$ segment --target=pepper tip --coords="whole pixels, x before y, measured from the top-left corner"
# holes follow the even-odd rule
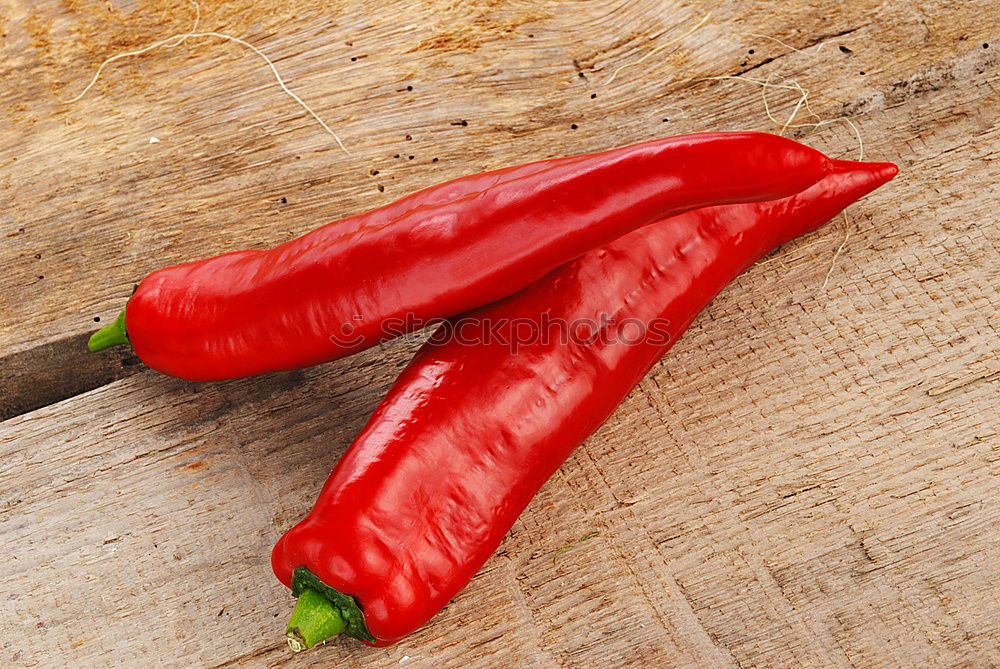
[[[128,337],[125,326],[125,309],[123,309],[115,321],[101,328],[90,337],[88,341],[88,349],[92,352],[97,352],[118,345],[130,343]]]
[[[311,588],[304,588],[299,595],[285,634],[289,648],[296,653],[306,650],[327,639],[343,632],[346,628],[346,623],[338,608],[322,594]]]
[[[298,653],[308,649],[305,639],[302,636],[297,629],[286,631],[286,640],[290,649],[294,653]]]

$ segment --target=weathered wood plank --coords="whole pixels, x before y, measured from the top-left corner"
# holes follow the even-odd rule
[[[307,510],[326,474],[417,343],[410,340],[308,371],[200,387],[144,372],[0,423],[1,658],[12,666],[399,666],[559,666],[989,666],[1000,663],[1000,610],[994,586],[1000,576],[1000,437],[997,422],[1000,227],[991,186],[1000,180],[999,88],[987,3],[853,4],[834,15],[797,3],[725,8],[682,46],[602,87],[608,69],[644,53],[646,34],[673,35],[700,12],[651,2],[555,3],[388,4],[374,14],[359,3],[205,3],[206,19],[265,45],[292,82],[343,135],[354,155],[346,157],[269,86],[258,66],[227,46],[182,48],[113,71],[97,95],[64,112],[51,101],[94,60],[162,35],[163,25],[184,25],[183,4],[13,3],[7,0],[1,70],[15,92],[5,101],[0,188],[5,197],[0,353],[23,369],[58,368],[38,344],[67,356],[96,316],[111,317],[134,279],[162,264],[240,246],[262,246],[448,176],[549,155],[597,149],[675,131],[763,128],[757,90],[734,83],[678,80],[750,69],[762,78],[780,70],[816,92],[818,113],[865,112],[859,121],[870,155],[900,162],[900,179],[849,210],[850,237],[823,291],[823,279],[846,228],[842,221],[784,249],[728,289],[617,412],[542,491],[480,574],[431,624],[393,649],[374,650],[344,641],[292,658],[279,641],[290,598],[269,572],[272,542]],[[830,126],[807,138],[817,148],[846,157],[855,149],[848,129]],[[803,55],[741,32],[767,33],[800,47],[846,30]],[[773,97],[787,114],[796,98]]]

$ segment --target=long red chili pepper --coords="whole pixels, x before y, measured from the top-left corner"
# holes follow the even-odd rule
[[[819,226],[848,205],[892,178],[897,168],[892,164],[837,162],[832,174],[798,195],[772,202],[711,207],[676,216],[634,232],[557,269],[518,294],[450,322],[419,351],[332,472],[310,514],[280,539],[271,555],[274,572],[299,598],[288,632],[293,647],[304,648],[340,631],[377,645],[392,643],[423,625],[466,584],[497,546],[531,498],[578,444],[591,435],[712,298],[739,273],[775,247]],[[535,337],[528,341],[515,330],[534,323],[537,335],[558,323],[599,324],[588,338]],[[473,331],[490,332],[494,339],[471,346],[454,338],[471,322]],[[637,324],[658,324],[637,341]],[[515,354],[510,349],[511,341],[523,342]]]
[[[387,339],[385,322],[399,322],[402,331],[433,319],[451,316],[512,294],[563,263],[652,221],[699,206],[780,198],[816,183],[830,170],[830,162],[822,154],[779,136],[755,133],[719,133],[668,138],[592,155],[557,159],[459,179],[420,192],[379,209],[335,222],[267,251],[241,251],[156,271],[143,279],[116,322],[93,335],[91,350],[128,342],[147,365],[166,374],[197,381],[219,380],[309,366],[342,357]]]

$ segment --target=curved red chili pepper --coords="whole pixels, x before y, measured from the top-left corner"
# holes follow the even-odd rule
[[[271,555],[274,572],[283,583],[310,597],[290,629],[301,647],[317,642],[315,609],[331,609],[320,592],[332,598],[334,614],[351,617],[351,634],[381,644],[392,643],[423,625],[465,585],[495,549],[534,494],[579,444],[592,434],[713,297],[738,274],[770,250],[823,224],[852,202],[894,177],[897,168],[892,164],[837,162],[834,173],[798,195],[772,202],[711,207],[683,214],[631,233],[556,270],[518,294],[449,322],[443,333],[452,335],[468,323],[507,323],[492,332],[505,337],[471,346],[447,337],[433,337],[419,351],[332,472],[310,514],[280,539]],[[546,321],[605,323],[591,340],[560,341],[559,337],[524,342],[514,355],[509,348],[518,323],[534,323],[542,330]],[[645,324],[660,323],[661,331],[638,340],[625,340],[627,320]]]
[[[379,209],[332,223],[270,250],[236,252],[156,271],[141,281],[119,320],[93,336],[92,350],[128,341],[145,364],[166,374],[197,381],[221,380],[314,365],[356,352],[388,338],[386,322],[399,324],[398,333],[509,296],[561,264],[659,218],[700,206],[778,198],[797,192],[824,177],[831,164],[822,154],[779,136],[756,133],[718,133],[668,138],[592,155],[552,160],[459,179],[425,190]]]

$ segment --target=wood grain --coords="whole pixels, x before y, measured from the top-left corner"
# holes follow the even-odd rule
[[[1000,105],[995,8],[988,2],[733,3],[718,7],[702,29],[604,85],[610,72],[690,27],[710,6],[651,0],[586,1],[205,1],[202,28],[236,34],[268,52],[290,84],[343,137],[349,155],[274,86],[265,67],[237,46],[202,40],[114,65],[87,98],[68,106],[101,59],[189,28],[191,5],[157,0],[0,0],[0,199],[0,374],[0,541],[0,661],[5,666],[701,667],[988,667],[1000,665],[1000,439],[997,416],[1000,375],[1000,227],[994,190],[1000,178]],[[472,584],[424,629],[391,649],[370,649],[346,640],[294,657],[280,639],[292,599],[269,571],[269,547],[308,509],[328,471],[416,347],[417,336],[314,370],[199,386],[155,375],[124,356],[87,358],[81,347],[96,318],[113,318],[135,281],[159,266],[238,248],[261,248],[444,179],[494,167],[701,130],[772,130],[755,85],[699,78],[738,75],[795,79],[812,92],[811,108],[823,118],[854,115],[869,157],[899,162],[898,180],[850,209],[848,216],[762,261],[719,297],[601,430],[549,481]],[[858,156],[850,128],[834,124],[791,134],[834,156]],[[769,94],[775,115],[790,113],[798,96],[780,89]],[[835,250],[852,231],[823,289]],[[801,51],[747,33],[775,36]]]

